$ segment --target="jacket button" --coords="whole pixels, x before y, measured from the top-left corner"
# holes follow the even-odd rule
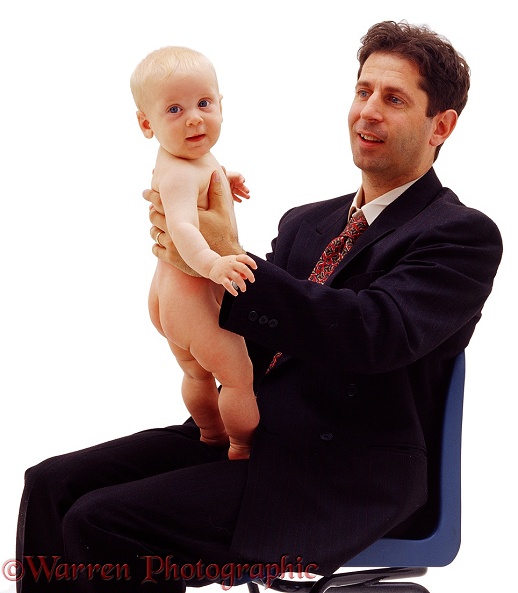
[[[333,440],[334,436],[332,433],[328,432],[325,432],[320,434],[320,438],[324,441],[329,441]]]
[[[259,319],[259,324],[264,325],[268,323],[269,321],[268,317],[266,315],[262,315]]]
[[[271,319],[268,323],[269,327],[272,328],[276,328],[278,325],[278,320],[276,319]]]
[[[252,310],[253,311],[250,311],[248,315],[248,319],[253,322],[255,322],[258,318],[259,316],[257,312]]]
[[[348,385],[347,390],[347,395],[351,397],[356,396],[358,392],[357,385],[353,383],[352,383]]]

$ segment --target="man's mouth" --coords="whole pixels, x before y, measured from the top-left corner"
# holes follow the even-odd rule
[[[362,139],[367,141],[372,142],[382,143],[383,141],[378,138],[367,134],[359,133],[359,135]]]

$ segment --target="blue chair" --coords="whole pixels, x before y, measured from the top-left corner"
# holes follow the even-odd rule
[[[316,581],[299,581],[276,578],[269,584],[270,588],[287,593],[323,593],[330,588],[344,588],[343,593],[429,593],[423,586],[409,581],[385,582],[389,580],[420,576],[426,573],[428,567],[446,566],[453,561],[460,547],[461,511],[461,442],[465,368],[465,353],[461,352],[455,360],[445,405],[441,447],[438,520],[432,533],[422,539],[404,539],[382,538],[347,562],[343,567],[398,567],[372,569],[350,572],[339,572],[327,577],[323,577]],[[249,593],[259,593],[258,585],[261,581],[247,582]]]

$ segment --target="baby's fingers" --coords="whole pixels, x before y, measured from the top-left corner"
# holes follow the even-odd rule
[[[236,261],[245,264],[251,268],[253,269],[257,269],[257,263],[251,257],[246,254],[238,254],[236,257]]]
[[[241,279],[245,279],[253,283],[255,281],[255,277],[252,271],[247,265],[240,263],[236,263],[235,270],[240,276],[240,280]],[[243,280],[243,284],[244,284],[244,280]],[[235,281],[237,282],[236,278]]]
[[[224,279],[222,283],[222,285],[232,296],[236,296],[238,295],[238,291],[236,287],[238,287],[238,284],[228,279]]]

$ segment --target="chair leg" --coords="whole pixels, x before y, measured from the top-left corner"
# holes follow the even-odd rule
[[[347,586],[338,586],[337,589],[342,591],[342,593],[421,593],[430,593],[426,588],[419,584],[410,582],[400,582],[390,583],[378,582],[380,583],[364,584],[358,584]]]
[[[260,590],[258,584],[253,581],[251,581],[247,583],[247,586],[249,593],[260,593]]]
[[[330,589],[342,589],[344,593],[401,593],[429,593],[426,588],[418,584],[410,582],[385,582],[386,579],[397,579],[421,576],[427,572],[427,568],[421,567],[399,567],[395,568],[374,569],[359,571],[338,573],[327,577],[323,577],[316,581],[296,581],[279,578],[273,580],[270,585],[271,589],[285,593],[325,593]],[[258,593],[258,589],[251,590],[249,585],[249,593]]]

